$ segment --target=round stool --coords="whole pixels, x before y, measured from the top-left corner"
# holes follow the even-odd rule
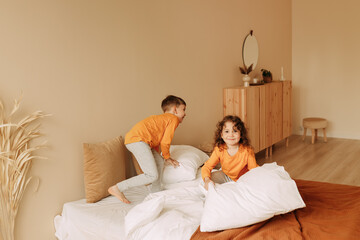
[[[326,131],[327,124],[327,120],[323,118],[304,118],[303,121],[304,134],[303,135],[303,141],[305,140],[307,128],[311,129],[312,133],[312,144],[314,144],[314,143],[317,138],[317,133],[318,129],[323,129],[324,141],[325,142],[327,142]]]

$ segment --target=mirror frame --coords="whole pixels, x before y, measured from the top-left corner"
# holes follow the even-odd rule
[[[252,69],[254,70],[257,64],[259,52],[258,44],[256,39],[254,35],[253,34],[253,30],[251,30],[249,34],[245,37],[245,39],[243,43],[242,56],[244,65],[247,67],[249,67],[252,63],[253,65]]]

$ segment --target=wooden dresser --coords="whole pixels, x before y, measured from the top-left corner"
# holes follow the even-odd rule
[[[223,94],[223,104],[224,102],[223,111],[224,115],[238,115],[244,122],[246,127],[247,127],[251,145],[254,147],[255,153],[260,151],[266,149],[266,156],[272,153],[272,145],[286,138],[286,145],[288,145],[288,138],[291,134],[291,100],[292,82],[288,80],[286,81],[275,81],[261,85],[246,87],[225,88]]]

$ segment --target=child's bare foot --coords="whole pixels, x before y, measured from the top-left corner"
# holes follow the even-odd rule
[[[111,186],[108,190],[109,193],[117,198],[121,201],[127,204],[130,204],[130,202],[125,196],[118,188],[115,184],[114,186]]]

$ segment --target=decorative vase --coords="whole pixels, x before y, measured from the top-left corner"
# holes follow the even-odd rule
[[[244,83],[244,87],[249,87],[250,77],[250,76],[246,74],[247,75],[244,75],[242,79]]]
[[[272,81],[272,76],[263,76],[263,81],[266,83],[271,83]]]

